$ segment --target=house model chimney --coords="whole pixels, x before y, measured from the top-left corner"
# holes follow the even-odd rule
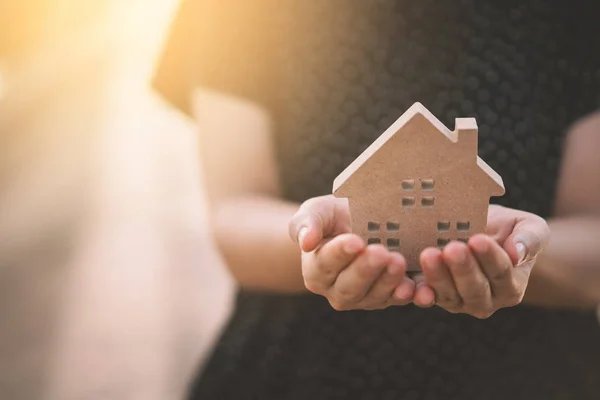
[[[471,155],[473,158],[477,158],[478,140],[478,129],[477,124],[475,118],[456,118],[455,123],[455,129],[457,133],[458,138],[457,142],[466,155]]]

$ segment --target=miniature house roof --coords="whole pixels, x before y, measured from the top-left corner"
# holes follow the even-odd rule
[[[333,187],[333,193],[335,193],[351,178],[353,174],[359,170],[367,160],[381,148],[412,119],[418,115],[421,115],[452,143],[457,143],[459,139],[459,131],[473,130],[477,132],[477,125],[474,118],[456,118],[456,131],[451,131],[428,110],[422,104],[417,102],[413,105],[381,135],[362,153],[335,179]],[[490,166],[477,156],[476,161],[477,167],[487,176],[497,189],[496,193],[500,195],[504,193],[504,187],[502,179]]]

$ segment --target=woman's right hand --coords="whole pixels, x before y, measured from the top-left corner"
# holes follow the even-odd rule
[[[360,237],[351,233],[350,215],[347,200],[328,195],[311,199],[303,203],[289,224],[290,237],[298,243],[302,253],[302,273],[306,287],[309,291],[326,297],[335,310],[345,310],[363,309],[370,310],[387,308],[392,305],[405,305],[412,302],[416,283],[406,276],[406,260],[401,254],[389,251],[381,244],[366,245]]]

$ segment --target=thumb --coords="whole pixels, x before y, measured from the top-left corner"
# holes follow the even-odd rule
[[[513,231],[506,240],[503,247],[509,256],[515,266],[520,265],[527,261],[534,260],[546,245],[549,239],[550,233],[548,226],[545,220],[533,214],[525,214],[515,225]]]
[[[297,243],[298,243],[302,251],[309,252],[314,251],[323,238],[323,223],[321,218],[316,214],[311,212],[307,213],[301,210],[293,218],[289,225],[289,229],[290,237]]]
[[[338,199],[330,195],[310,199],[304,202],[289,224],[289,232],[292,239],[299,244],[303,251],[308,252],[314,251],[323,238],[330,235],[344,233],[350,231],[350,218],[346,199]]]

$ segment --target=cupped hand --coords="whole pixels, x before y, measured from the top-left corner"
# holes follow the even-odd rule
[[[415,283],[406,276],[406,262],[402,254],[390,252],[382,245],[366,245],[360,237],[351,233],[350,215],[347,201],[330,195],[310,199],[302,205],[289,224],[290,237],[300,245],[302,253],[302,269],[305,285],[309,291],[326,297],[334,309],[339,310],[365,309],[369,310],[386,308],[392,305],[405,305],[412,301],[415,287]]]
[[[487,318],[499,309],[517,305],[522,301],[529,279],[531,271],[537,257],[547,243],[550,233],[545,220],[533,214],[500,206],[492,205],[489,209],[486,234],[474,235],[467,244],[459,242],[451,242],[442,250],[435,248],[428,248],[423,251],[420,258],[423,275],[416,278],[417,284],[414,300],[415,304],[424,307],[432,306],[431,294],[435,292],[435,304],[453,313],[464,313],[480,318]]]

